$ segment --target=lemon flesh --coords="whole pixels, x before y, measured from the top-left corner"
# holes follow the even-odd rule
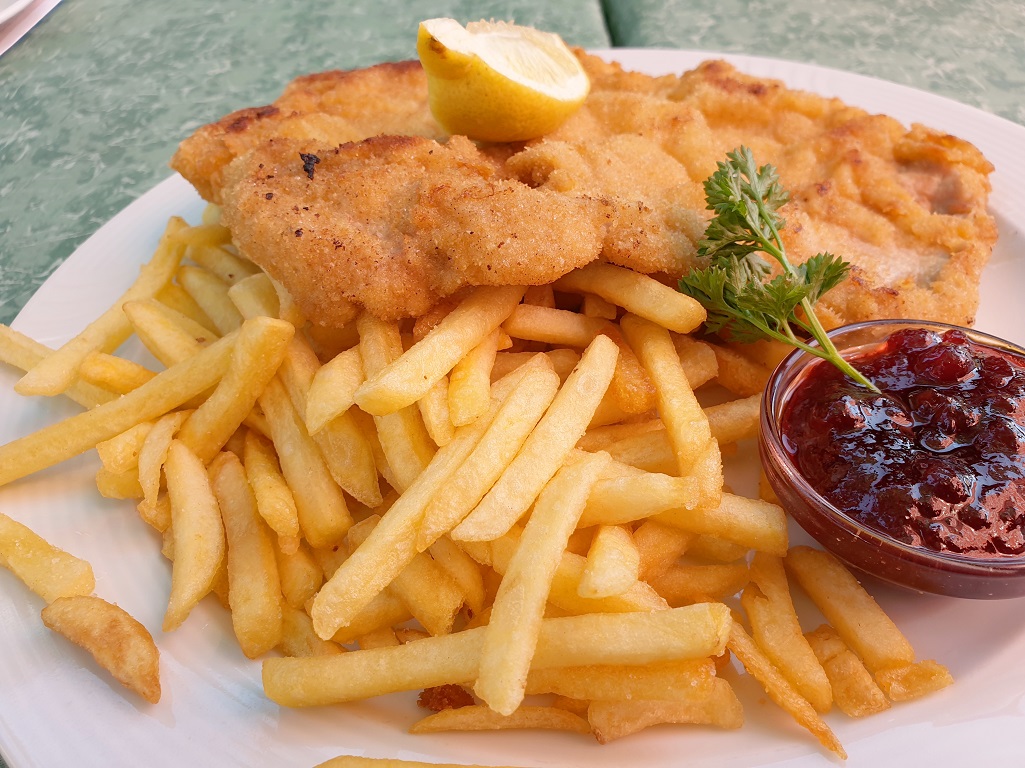
[[[464,27],[453,19],[440,18],[421,22],[418,33],[417,50],[428,79],[429,105],[435,118],[446,131],[480,141],[505,142],[533,139],[555,130],[580,107],[589,92],[590,82],[580,63],[559,36],[534,29],[503,22],[473,22]]]

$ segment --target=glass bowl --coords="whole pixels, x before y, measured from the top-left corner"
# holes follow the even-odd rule
[[[759,439],[759,452],[767,479],[785,509],[803,529],[826,549],[853,567],[894,584],[914,590],[959,597],[988,599],[1011,598],[1025,595],[1025,556],[1015,557],[983,558],[938,551],[903,542],[852,519],[818,493],[797,470],[781,439],[780,423],[784,408],[806,370],[820,359],[796,349],[774,371],[763,393]],[[924,328],[937,331],[960,330],[977,343],[1025,357],[1025,349],[998,338],[972,330],[934,322],[882,320],[844,326],[828,334],[837,348],[844,355],[874,347],[895,331],[905,328]]]

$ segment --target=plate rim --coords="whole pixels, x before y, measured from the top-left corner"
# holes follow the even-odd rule
[[[79,262],[119,231],[119,222],[126,214],[143,216],[155,209],[169,215],[180,211],[164,209],[168,199],[198,199],[187,182],[175,173],[152,187],[116,214],[85,241],[54,271],[19,312],[11,326],[18,328],[31,327],[45,312],[52,288],[81,266]],[[770,67],[794,67],[856,80],[883,85],[888,89],[897,89],[903,94],[910,92],[918,99],[924,98],[941,107],[954,108],[958,111],[968,110],[971,119],[990,121],[1025,138],[1025,127],[1001,117],[937,94],[866,75],[788,60],[708,51],[688,51],[664,48],[616,48],[594,50],[594,54],[613,59],[626,55],[631,62],[661,55],[684,60],[708,58],[721,58],[728,61],[765,63]],[[796,765],[805,759],[820,760],[822,755],[813,744],[808,750],[806,744],[801,743],[784,758],[786,765]],[[15,762],[8,756],[11,768],[28,768],[36,764],[27,754],[24,762]],[[6,747],[7,724],[0,711],[0,746]],[[1016,723],[1025,720],[1025,707],[1016,714]],[[1019,632],[1017,638],[1019,645],[1025,645],[1025,632]],[[630,68],[650,71],[634,63],[624,64]],[[1025,194],[1016,201],[1025,206]],[[4,430],[4,424],[0,422],[0,430]],[[677,65],[673,70],[682,71]]]

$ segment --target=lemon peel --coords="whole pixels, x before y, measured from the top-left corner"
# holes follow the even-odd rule
[[[474,140],[492,142],[522,141],[539,137],[556,129],[580,107],[589,92],[590,82],[578,59],[558,35],[506,22],[471,22],[464,27],[452,18],[437,18],[420,22],[416,49],[427,76],[430,108],[436,120],[448,133],[465,135]]]

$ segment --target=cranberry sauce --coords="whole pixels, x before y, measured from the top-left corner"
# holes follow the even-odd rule
[[[902,542],[935,550],[982,558],[1025,555],[1025,358],[978,344],[957,330],[938,333],[920,328],[895,332],[878,348],[850,360],[882,393],[873,393],[849,380],[831,364],[813,364],[787,404],[782,420],[783,441],[799,471],[816,490],[847,515]]]

